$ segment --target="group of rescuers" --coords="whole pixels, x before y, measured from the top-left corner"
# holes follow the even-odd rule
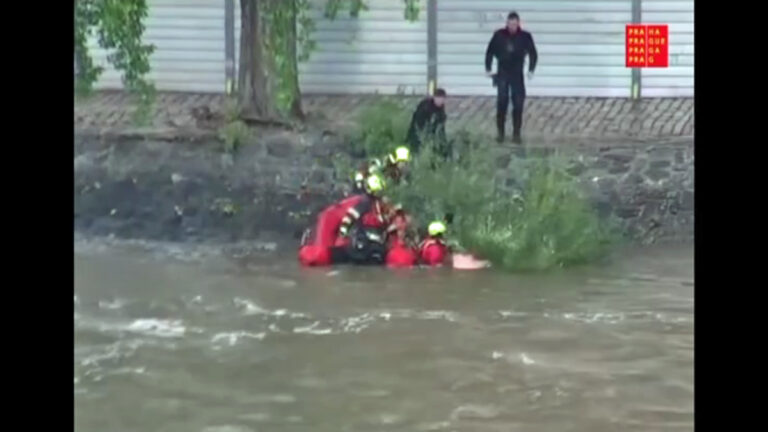
[[[409,147],[402,146],[381,160],[375,159],[363,164],[355,174],[352,194],[328,206],[319,213],[315,227],[305,232],[299,252],[299,261],[306,266],[323,266],[345,263],[364,265],[386,265],[392,267],[410,267],[417,265],[439,266],[446,261],[449,251],[444,239],[448,221],[433,221],[428,225],[426,234],[418,245],[409,228],[412,220],[400,205],[393,204],[383,195],[388,182],[399,182],[403,178],[405,167],[410,159]]]
[[[387,184],[402,181],[412,153],[419,153],[424,135],[432,135],[435,153],[447,159],[451,151],[445,137],[445,108],[446,92],[438,87],[433,95],[422,100],[415,109],[405,141],[406,146],[397,147],[392,154],[365,162],[354,175],[353,193],[319,212],[315,226],[304,233],[299,251],[299,261],[306,266],[326,266],[340,263],[386,265],[393,267],[410,267],[416,265],[438,266],[447,261],[450,251],[445,239],[447,227],[451,222],[452,216],[429,223],[419,242],[410,233],[411,218],[401,206],[391,203],[384,195]],[[504,141],[506,113],[511,98],[512,104],[513,142],[521,144],[521,131],[525,93],[523,67],[525,55],[529,57],[529,80],[537,64],[537,53],[531,34],[520,29],[518,13],[510,12],[505,27],[494,32],[485,53],[485,69],[497,90],[497,142]],[[497,74],[491,73],[492,58],[497,59]]]

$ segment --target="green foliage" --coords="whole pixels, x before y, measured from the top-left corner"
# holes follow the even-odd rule
[[[316,28],[316,22],[311,18],[312,0],[274,0],[262,2],[265,21],[268,25],[265,41],[265,46],[270,55],[276,81],[276,98],[277,108],[284,113],[288,111],[300,95],[298,84],[298,63],[308,61],[312,53],[316,48],[316,42],[312,38],[312,34]],[[347,11],[352,18],[358,18],[361,11],[370,10],[364,0],[326,0],[324,8],[324,17],[333,20],[343,11]],[[403,0],[405,20],[418,21],[420,9],[420,0]]]
[[[222,113],[223,111],[224,120],[227,122],[232,122],[240,119],[242,114],[242,108],[239,103],[237,99],[233,97],[229,97],[224,101]]]
[[[222,140],[224,147],[224,151],[228,153],[235,153],[250,135],[250,130],[244,122],[240,120],[233,120],[221,127],[218,132],[218,136]]]
[[[417,21],[419,17],[420,7],[420,0],[403,0],[405,4],[404,14],[404,18],[408,21],[412,22]]]
[[[393,98],[381,97],[369,104],[358,113],[356,120],[357,127],[353,132],[353,139],[351,143],[351,152],[369,157],[379,157],[389,153],[404,142],[410,122],[410,113]]]
[[[95,66],[88,50],[87,42],[89,36],[95,34],[101,47],[109,51],[107,60],[114,68],[122,73],[122,80],[126,90],[136,96],[137,100],[136,120],[140,122],[146,121],[151,111],[151,105],[154,100],[155,92],[153,84],[146,79],[150,66],[149,59],[154,50],[154,46],[150,44],[143,44],[142,39],[145,28],[143,21],[147,15],[147,0],[75,0],[75,51],[78,61],[79,71],[76,87],[78,95],[85,96],[91,92],[94,84],[103,71],[103,67]]]
[[[432,153],[431,146],[427,145],[411,164],[408,182],[391,188],[389,193],[394,201],[400,203],[414,215],[417,223],[424,225],[449,213],[454,213],[453,223],[449,227],[448,236],[460,250],[466,250],[492,262],[498,267],[514,271],[543,270],[589,262],[603,256],[609,249],[613,237],[605,222],[600,220],[573,178],[566,173],[564,164],[556,157],[515,159],[511,170],[518,184],[511,190],[503,190],[499,184],[492,145],[472,134],[466,142],[454,143],[458,150],[454,156],[455,161],[443,161]]]
[[[316,42],[311,39],[312,32],[317,28],[314,21],[310,15],[310,0],[297,0],[297,14],[296,18],[298,27],[297,31],[298,57],[298,62],[305,62],[309,60],[311,54],[316,48]]]
[[[337,18],[339,13],[343,11],[349,11],[349,17],[358,18],[361,11],[366,11],[370,9],[364,0],[327,0],[324,11],[324,16],[329,19],[333,19]],[[409,21],[417,21],[419,16],[420,8],[420,0],[402,0],[404,4],[404,18]]]
[[[240,119],[242,112],[241,108],[236,99],[230,98],[225,101],[223,109],[224,119],[226,123],[218,129],[218,135],[223,144],[224,151],[228,153],[235,153],[240,147],[250,136],[251,132],[248,126]]]
[[[359,17],[360,12],[365,11],[369,9],[364,0],[327,0],[324,11],[324,16],[328,19],[334,20],[340,12],[345,10],[349,12],[349,16],[355,18]]]

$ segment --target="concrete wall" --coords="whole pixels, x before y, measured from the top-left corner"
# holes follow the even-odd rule
[[[632,0],[524,0],[512,3],[505,0],[439,0],[437,15],[438,83],[457,95],[493,95],[494,90],[483,73],[484,50],[492,32],[503,25],[510,7],[521,13],[523,26],[533,33],[540,55],[536,78],[528,84],[530,96],[559,96],[626,97],[630,95],[631,72],[624,67],[624,28],[632,19]],[[423,94],[427,87],[427,0],[421,0],[422,9],[418,22],[407,22],[403,16],[403,3],[398,0],[367,0],[368,9],[354,19],[343,13],[333,22],[321,17],[324,0],[313,0],[317,47],[309,62],[300,66],[300,82],[304,92],[331,94],[348,93]],[[223,0],[148,0],[150,5],[145,41],[156,45],[150,76],[159,90],[223,93],[225,86],[225,25]],[[693,96],[693,0],[642,0],[642,23],[668,23],[670,27],[670,68],[642,71],[643,96]],[[108,68],[96,88],[121,88],[120,75]],[[97,64],[108,66],[105,51],[99,48],[94,37],[89,45]],[[239,55],[240,3],[235,0],[235,55]]]

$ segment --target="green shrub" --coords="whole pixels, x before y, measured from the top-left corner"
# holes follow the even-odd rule
[[[247,124],[241,120],[242,109],[236,98],[227,98],[222,107],[222,114],[225,124],[218,129],[218,135],[223,144],[223,150],[228,153],[235,153],[241,145],[247,140],[251,133],[251,131]]]
[[[227,97],[222,106],[222,111],[223,117],[225,122],[229,123],[240,120],[242,113],[242,109],[239,103],[236,98],[231,97]]]
[[[379,157],[392,151],[404,142],[410,122],[410,110],[400,104],[393,98],[382,97],[369,104],[359,112],[356,118],[357,127],[353,134],[351,145],[352,153],[367,157]]]
[[[224,151],[228,153],[234,153],[245,141],[250,135],[250,130],[244,122],[240,120],[233,120],[221,127],[218,132],[219,137],[222,141]]]
[[[414,158],[409,171],[408,182],[392,187],[389,192],[393,200],[402,204],[415,218],[420,225],[427,225],[431,220],[443,218],[449,212],[454,214],[453,224],[449,228],[448,236],[458,248],[490,260],[495,266],[508,270],[542,270],[584,263],[600,258],[607,252],[613,238],[605,222],[600,220],[573,178],[566,173],[564,164],[556,157],[514,159],[511,170],[516,181],[513,190],[503,190],[498,183],[494,148],[487,140],[465,132],[458,140],[454,140],[454,160],[444,161],[432,154],[431,145],[425,145],[423,151]]]

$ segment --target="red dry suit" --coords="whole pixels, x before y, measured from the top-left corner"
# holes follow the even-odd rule
[[[402,211],[398,211],[393,219],[392,223],[388,229],[389,236],[388,249],[386,259],[386,263],[388,267],[400,268],[405,267],[413,267],[417,262],[418,258],[416,252],[409,246],[405,240],[405,235],[407,228],[408,220],[406,215]]]
[[[448,246],[444,244],[441,238],[429,236],[423,241],[419,248],[419,259],[423,264],[431,266],[437,266],[442,264],[447,258],[449,251]]]
[[[388,267],[397,268],[404,268],[416,265],[418,258],[416,252],[412,249],[403,241],[399,237],[395,237],[390,242],[386,258],[386,263]]]

